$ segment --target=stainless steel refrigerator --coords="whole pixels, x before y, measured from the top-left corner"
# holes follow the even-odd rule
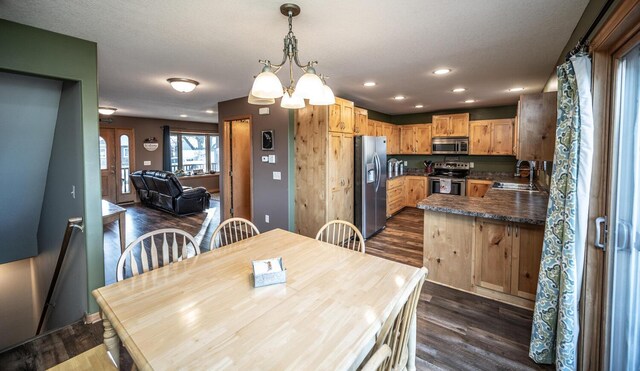
[[[385,227],[386,219],[386,181],[387,177],[386,156],[387,139],[382,136],[357,136],[355,140],[355,210],[355,225],[359,228],[365,240]]]

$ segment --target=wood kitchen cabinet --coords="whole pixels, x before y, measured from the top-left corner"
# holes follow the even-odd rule
[[[471,179],[466,180],[466,193],[467,197],[484,197],[485,193],[486,193],[493,183],[493,181],[487,180]]]
[[[376,121],[371,119],[368,119],[367,122],[367,126],[366,135],[371,136],[375,136],[376,134]]]
[[[487,289],[531,300],[535,299],[544,232],[543,226],[507,222],[476,218],[474,250],[475,254],[474,279],[474,285]]]
[[[406,202],[405,189],[405,177],[400,177],[387,180],[387,199],[386,210],[387,218],[391,217],[394,214],[404,208]]]
[[[470,122],[469,127],[469,155],[512,155],[513,151],[514,126],[512,119],[501,119],[497,120],[483,120]]]
[[[402,125],[400,128],[400,154],[431,154],[432,130],[432,124],[418,124],[414,125]]]
[[[401,142],[400,135],[401,137],[400,131],[400,127],[396,125],[389,124],[389,134],[387,137],[388,141],[387,146],[387,154],[400,154],[400,140]]]
[[[411,207],[416,207],[417,203],[427,197],[427,182],[428,178],[423,176],[406,176],[405,184],[405,188],[406,198],[405,205]]]
[[[329,106],[329,132],[335,132],[353,134],[354,130],[354,103],[341,98],[336,97],[336,103]]]
[[[367,135],[368,131],[367,127],[368,123],[368,111],[365,109],[357,107],[354,107],[354,129],[353,133],[357,136]]]
[[[432,119],[433,128],[432,133],[433,137],[469,137],[469,113],[460,113],[462,114],[442,115],[434,115]]]
[[[545,93],[521,95],[518,105],[517,125],[515,127],[515,133],[516,143],[514,147],[514,151],[516,158],[520,160],[553,161],[555,146],[555,139],[557,112],[557,92],[549,92]]]

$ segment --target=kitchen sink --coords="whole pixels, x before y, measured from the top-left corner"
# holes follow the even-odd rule
[[[492,186],[493,189],[504,190],[520,191],[535,192],[539,191],[535,184],[530,186],[529,184],[518,183],[500,182],[494,182]]]

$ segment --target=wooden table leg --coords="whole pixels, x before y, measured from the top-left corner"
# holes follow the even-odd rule
[[[415,371],[416,369],[415,361],[416,355],[416,339],[417,323],[416,312],[415,310],[411,320],[409,331],[408,348],[408,358],[407,371]]]
[[[121,253],[123,253],[126,247],[126,220],[125,222],[126,217],[125,212],[121,212],[119,215],[119,219],[118,223],[119,225],[120,245],[121,249]]]
[[[104,343],[113,360],[119,369],[120,342],[118,337],[112,325],[103,313],[102,317],[104,329]]]

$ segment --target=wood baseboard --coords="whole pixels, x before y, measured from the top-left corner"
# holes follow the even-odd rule
[[[92,324],[101,321],[102,319],[99,312],[95,312],[97,313],[85,313],[83,320],[85,324]]]

